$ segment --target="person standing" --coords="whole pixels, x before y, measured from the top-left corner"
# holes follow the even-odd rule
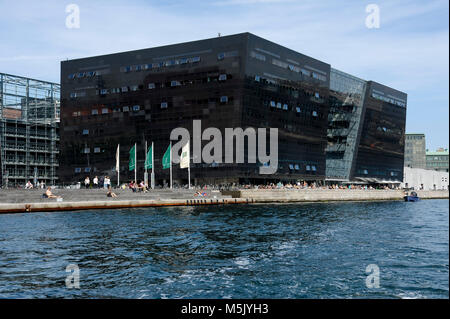
[[[104,189],[108,189],[108,187],[110,184],[110,180],[108,176],[105,176],[104,179]]]
[[[84,181],[85,187],[87,189],[88,189],[90,185],[90,181],[89,176],[87,176]]]
[[[93,180],[93,184],[94,188],[99,188],[99,184],[98,183],[99,181],[97,176],[95,176]]]

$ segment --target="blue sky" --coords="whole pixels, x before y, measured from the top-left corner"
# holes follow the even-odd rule
[[[426,133],[427,147],[431,150],[441,146],[449,148],[449,0],[430,1],[408,0],[372,1],[280,0],[261,0],[159,1],[141,0],[119,1],[110,0],[82,1],[46,1],[0,0],[0,72],[59,82],[60,74],[60,60],[117,52],[214,37],[220,32],[223,36],[247,31],[330,64],[335,68],[367,80],[374,80],[408,93],[407,132]],[[370,29],[365,26],[366,13],[364,8],[371,3],[377,4],[380,9],[380,29]],[[72,2],[80,7],[80,29],[68,29],[65,25],[67,14],[64,9]]]

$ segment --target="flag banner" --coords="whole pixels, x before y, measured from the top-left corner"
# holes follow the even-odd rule
[[[189,142],[187,142],[187,144],[182,148],[182,152],[180,160],[180,168],[189,168],[190,164],[190,151]]]
[[[130,150],[129,155],[130,153],[129,162],[129,169],[130,171],[134,170],[136,166],[135,159],[136,145],[134,145]]]
[[[119,153],[120,155],[119,149],[120,145],[118,145],[116,153],[116,169],[115,167],[116,172],[119,172],[120,170],[120,166]]]
[[[153,153],[152,147],[150,147],[147,154],[147,158],[145,164],[145,169],[151,169],[152,167],[152,151]]]
[[[163,157],[162,161],[163,167],[163,169],[167,169],[170,168],[171,164],[171,146],[169,145]]]

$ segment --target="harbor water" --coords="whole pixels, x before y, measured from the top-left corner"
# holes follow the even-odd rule
[[[400,201],[232,205],[218,206],[153,208],[0,215],[0,298],[449,298],[449,200],[424,200],[416,203],[408,203]],[[79,288],[68,288],[65,279],[74,274],[65,270],[68,264],[79,268]],[[378,274],[378,286],[371,281]]]

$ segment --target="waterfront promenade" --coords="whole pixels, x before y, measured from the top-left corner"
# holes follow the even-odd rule
[[[156,189],[145,193],[141,192],[135,193],[128,189],[118,189],[113,191],[119,196],[115,198],[106,197],[106,191],[102,189],[57,189],[53,191],[55,195],[61,196],[61,200],[42,198],[44,190],[40,189],[27,190],[23,189],[0,190],[0,213],[11,213],[49,211],[67,211],[93,209],[110,209],[138,207],[187,206],[262,203],[316,202],[339,201],[373,201],[402,200],[404,195],[402,190],[327,189],[244,189],[227,191],[211,190],[199,190],[206,196],[195,196],[198,190],[180,189]],[[417,191],[419,196],[423,199],[448,198],[450,193],[444,189],[437,191]]]

